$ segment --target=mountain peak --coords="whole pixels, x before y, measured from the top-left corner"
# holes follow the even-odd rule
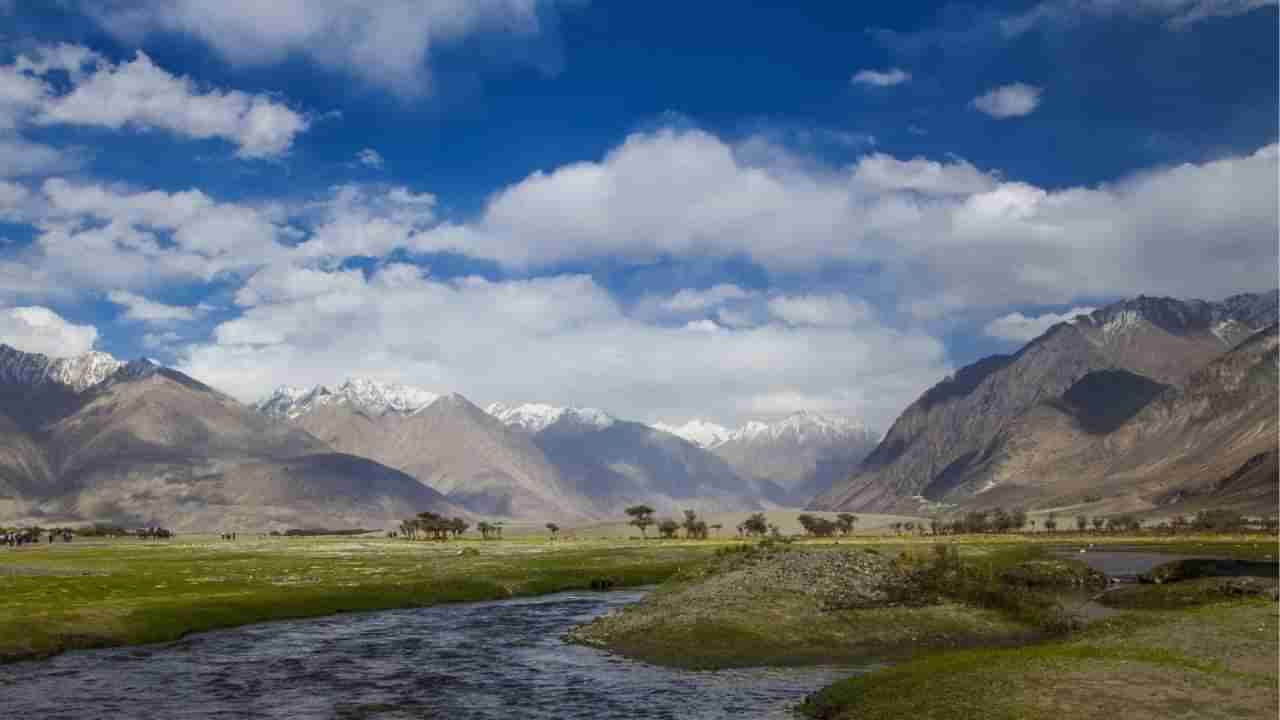
[[[348,379],[334,389],[320,384],[309,388],[285,385],[279,387],[255,406],[261,412],[272,417],[293,419],[329,405],[345,405],[367,414],[378,416],[392,413],[406,415],[419,412],[437,400],[440,395],[417,387],[356,377]]]
[[[652,425],[656,429],[680,437],[693,444],[704,449],[712,447],[721,443],[729,437],[731,430],[714,422],[698,419],[694,419],[680,425],[675,425],[659,422]]]
[[[612,425],[617,420],[604,411],[592,408],[560,407],[542,403],[528,403],[512,406],[501,403],[493,403],[487,407],[486,411],[507,425],[532,434],[537,433],[555,424],[562,422],[571,422],[579,425],[603,429]]]
[[[103,382],[125,364],[105,352],[91,351],[72,357],[54,358],[38,353],[27,353],[0,343],[0,382],[34,386],[53,383],[67,387],[76,392],[82,392]]]
[[[654,425],[656,429],[676,435],[700,447],[709,449],[732,442],[747,443],[762,440],[770,441],[788,438],[801,442],[821,439],[830,440],[851,437],[862,439],[872,434],[862,423],[853,419],[834,415],[827,415],[808,410],[798,410],[778,420],[770,422],[753,420],[735,429],[729,429],[712,422],[698,419],[691,420],[681,425],[658,423]]]

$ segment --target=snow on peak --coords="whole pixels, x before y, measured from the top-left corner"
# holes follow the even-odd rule
[[[293,419],[329,405],[346,405],[371,415],[379,416],[392,413],[406,415],[418,413],[441,396],[420,388],[394,383],[385,383],[365,378],[352,378],[334,388],[318,385],[308,388],[284,385],[278,388],[255,406],[259,411],[272,417]]]
[[[1139,325],[1143,319],[1141,312],[1134,309],[1124,309],[1114,314],[1111,318],[1107,320],[1103,326],[1103,332],[1109,335],[1119,333]]]
[[[861,423],[850,418],[826,415],[805,411],[799,411],[773,422],[752,421],[732,433],[729,440],[751,441],[763,439],[776,440],[787,438],[802,442],[821,440],[835,440],[852,436],[869,434],[869,430]]]
[[[487,407],[486,411],[507,425],[532,434],[539,432],[563,420],[571,421],[581,425],[601,429],[611,426],[616,420],[606,412],[591,408],[570,408],[554,406],[542,403],[528,403],[512,406],[501,403],[493,403]]]
[[[655,428],[681,437],[701,447],[709,449],[731,442],[745,443],[774,441],[788,439],[801,443],[820,442],[839,442],[850,438],[875,439],[874,434],[861,423],[849,418],[826,415],[805,411],[799,411],[777,421],[768,422],[753,420],[735,429],[729,429],[709,421],[697,419],[678,425],[655,423]]]
[[[64,358],[51,358],[43,354],[22,352],[5,345],[0,345],[0,381],[18,384],[36,386],[51,382],[66,386],[77,392],[82,392],[103,382],[125,365],[107,353],[92,351],[76,356]]]
[[[653,425],[655,429],[678,436],[695,445],[704,448],[712,447],[725,441],[731,433],[729,429],[715,423],[699,419],[693,419],[681,425],[672,425],[660,422]]]

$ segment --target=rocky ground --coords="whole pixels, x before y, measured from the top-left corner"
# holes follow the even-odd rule
[[[961,605],[928,591],[912,563],[870,549],[763,547],[721,553],[713,563],[663,586],[639,604],[605,616],[570,632],[569,639],[660,664],[704,668],[752,665],[801,664],[865,661],[923,647],[952,647],[991,643],[1006,644],[1028,638],[1035,630],[995,612]]]

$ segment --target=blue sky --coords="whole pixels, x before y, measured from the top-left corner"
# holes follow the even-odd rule
[[[543,2],[532,0],[230,3],[120,1],[106,3],[0,4],[5,23],[0,96],[0,342],[61,355],[96,348],[124,356],[153,355],[249,401],[279,383],[309,384],[365,375],[493,400],[586,404],[645,420],[738,422],[807,408],[856,416],[883,429],[909,400],[954,368],[991,352],[1007,352],[1069,312],[1138,293],[1214,298],[1276,286],[1277,4],[1262,0],[1054,0],[966,5],[916,2],[791,4]]]

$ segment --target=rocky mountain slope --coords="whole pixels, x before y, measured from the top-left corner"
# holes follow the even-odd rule
[[[1142,297],[1118,303],[1054,327],[1012,355],[989,357],[965,368],[927,391],[900,416],[880,444],[848,479],[813,501],[816,509],[919,510],[923,503],[987,504],[999,501],[1043,505],[1062,493],[1095,496],[1082,487],[1125,475],[1118,466],[1093,464],[1087,479],[1071,485],[1072,491],[1050,481],[1023,484],[1035,488],[1010,495],[995,489],[1013,484],[1013,478],[1062,478],[1055,468],[1078,467],[1081,448],[1092,446],[1098,436],[1122,438],[1152,408],[1183,391],[1199,372],[1276,320],[1277,293],[1235,296],[1219,303]],[[1197,445],[1201,463],[1207,468],[1231,454],[1213,445]],[[1269,394],[1272,420],[1276,407],[1274,389],[1257,388]]]
[[[6,348],[0,348],[0,391],[7,401],[0,410],[0,522],[31,521],[50,523],[87,520],[137,525],[161,525],[182,530],[249,530],[297,527],[385,527],[424,509],[458,512],[440,494],[391,469],[366,459],[340,455],[307,432],[276,423],[192,378],[144,360],[123,364],[100,354],[61,362]]]
[[[771,505],[764,488],[739,477],[723,459],[677,436],[640,423],[620,420],[598,410],[532,404],[512,407],[494,404],[488,410],[512,427],[526,433],[543,452],[573,492],[588,499],[599,517],[618,517],[627,506],[643,502],[668,515],[687,508],[705,512],[762,509]]]
[[[281,388],[257,406],[265,414],[308,432],[336,450],[376,460],[416,478],[418,482],[479,513],[532,519],[547,518],[584,518],[591,515],[590,502],[573,491],[526,433],[513,429],[460,395],[439,395],[410,387],[385,385],[371,380],[353,379],[331,390],[322,386],[304,390]]]

